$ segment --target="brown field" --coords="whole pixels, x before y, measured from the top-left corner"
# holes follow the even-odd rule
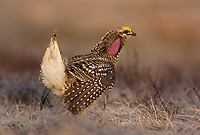
[[[200,0],[186,0],[182,1],[174,0],[163,1],[157,0],[133,0],[97,1],[87,0],[83,1],[79,0],[71,1],[56,1],[42,0],[44,1],[10,0],[5,1],[0,0],[0,107],[0,135],[24,134],[35,134],[39,135],[48,134],[69,134],[77,135],[81,134],[94,135],[108,135],[112,134],[119,135],[123,134],[130,135],[135,135],[148,134],[152,135],[175,134],[185,135],[200,134],[200,25]],[[53,30],[57,29],[58,35],[58,40],[61,50],[66,57],[70,57],[79,54],[86,54],[100,39],[107,31],[123,26],[129,26],[137,33],[137,37],[128,40],[122,52],[116,68],[117,76],[116,84],[113,89],[109,92],[108,105],[104,111],[103,107],[104,97],[103,95],[79,116],[72,115],[63,104],[62,99],[57,97],[51,93],[48,98],[42,111],[39,106],[44,87],[38,79],[40,68],[40,62],[51,37]]]

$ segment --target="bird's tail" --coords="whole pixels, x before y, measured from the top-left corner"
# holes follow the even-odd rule
[[[54,32],[53,37],[52,37],[49,45],[46,50],[42,60],[41,67],[41,71],[40,78],[46,87],[47,87],[52,90],[52,92],[58,96],[62,96],[63,95],[63,91],[62,91],[65,84],[66,75],[65,72],[65,66],[64,59],[61,52],[60,51],[57,41],[56,36],[56,32]]]

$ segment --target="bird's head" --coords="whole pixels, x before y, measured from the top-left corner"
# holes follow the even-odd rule
[[[126,27],[120,27],[122,28],[118,28],[115,30],[119,36],[120,37],[125,38],[123,39],[127,39],[132,36],[136,36],[136,32],[135,34],[131,29],[132,28]]]
[[[117,59],[122,48],[124,46],[127,39],[133,36],[136,36],[136,32],[135,34],[131,29],[132,28],[126,27],[121,27],[114,30],[112,30],[108,32],[103,36],[101,41],[91,50],[91,53],[94,53],[99,55],[103,57],[110,57]]]

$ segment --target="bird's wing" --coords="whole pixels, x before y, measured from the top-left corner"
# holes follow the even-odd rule
[[[113,64],[109,62],[101,61],[103,60],[87,59],[82,59],[84,60],[73,61],[73,64],[69,64],[67,68],[71,74],[72,74],[79,79],[75,82],[72,87],[67,90],[65,94],[66,94],[65,102],[70,101],[69,110],[73,112],[72,113],[76,114],[87,107],[103,93],[106,89],[108,90],[112,88],[115,82],[115,72]]]
[[[53,93],[57,95],[57,96],[61,96],[62,95],[64,90],[62,91],[61,91],[65,83],[66,77],[65,70],[65,66],[63,57],[61,52],[60,51],[55,35],[51,38],[51,39],[50,43],[46,50],[42,60],[41,67],[41,77],[42,81],[46,87],[47,87],[53,91]]]

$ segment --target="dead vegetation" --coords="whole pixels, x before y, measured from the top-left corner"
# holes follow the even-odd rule
[[[1,111],[0,116],[0,133],[3,134],[65,134],[66,132],[69,134],[137,134],[188,134],[188,133],[199,134],[200,130],[200,114],[199,105],[200,103],[198,74],[191,73],[189,78],[184,76],[185,70],[175,69],[180,67],[166,66],[166,64],[162,70],[155,70],[160,72],[159,73],[145,68],[138,70],[139,68],[135,66],[128,71],[124,69],[119,72],[118,77],[117,84],[113,90],[109,94],[109,101],[106,110],[103,109],[103,96],[93,104],[84,112],[79,116],[73,116],[63,104],[62,99],[58,98],[51,93],[43,109],[41,112],[39,106],[40,100],[44,87],[35,74],[22,73],[10,74],[7,78],[5,73],[1,74],[0,87],[0,107]]]

